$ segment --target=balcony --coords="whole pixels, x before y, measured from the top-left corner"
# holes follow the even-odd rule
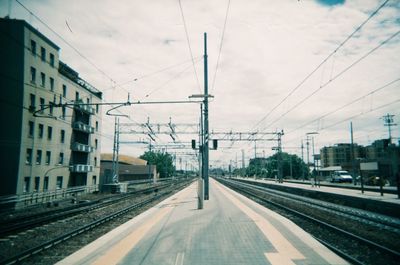
[[[93,108],[89,105],[85,105],[85,103],[81,100],[77,100],[74,104],[74,109],[77,110],[87,113],[91,115],[93,115],[95,113],[95,109]]]
[[[94,128],[89,125],[85,124],[82,122],[74,122],[73,125],[73,129],[87,133],[91,133],[90,134],[94,133]]]
[[[77,173],[83,173],[92,172],[94,167],[93,166],[93,165],[76,164],[75,165],[71,165],[69,168],[70,172]]]
[[[74,151],[89,153],[93,152],[94,150],[94,148],[88,145],[83,144],[76,142],[71,145],[71,150]]]

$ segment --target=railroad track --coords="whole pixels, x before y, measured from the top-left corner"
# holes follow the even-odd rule
[[[163,189],[171,184],[163,184],[160,185],[135,191],[113,198],[101,199],[71,206],[47,212],[38,213],[17,218],[8,220],[0,223],[0,239],[10,235],[48,223],[86,212],[87,212],[114,204],[133,196],[140,194],[152,192],[156,189]]]
[[[94,214],[92,218],[96,220],[84,224],[81,222],[77,229],[75,224],[72,229],[57,235],[52,238],[44,242],[40,243],[33,247],[15,252],[19,253],[11,257],[6,257],[0,260],[0,264],[18,264],[24,261],[24,262],[29,258],[31,258],[46,250],[48,250],[79,235],[82,235],[100,226],[118,218],[132,211],[137,210],[144,207],[169,195],[175,190],[179,190],[188,185],[191,182],[185,182],[178,185],[165,185],[167,186],[171,186],[172,188],[165,190],[159,190],[157,194],[152,194],[147,196],[147,198],[141,200],[133,204],[127,203],[128,205],[114,212],[105,214],[101,216]],[[35,262],[31,263],[34,264]]]
[[[333,251],[353,264],[397,264],[400,259],[400,254],[395,246],[389,246],[376,241],[374,236],[384,236],[384,232],[390,235],[396,242],[400,235],[396,222],[391,224],[386,220],[385,224],[380,223],[381,218],[376,218],[370,217],[367,223],[361,220],[365,213],[357,209],[349,211],[348,207],[341,207],[328,203],[306,198],[302,198],[287,193],[274,191],[267,188],[235,181],[223,179],[216,179],[221,183],[269,207],[292,220]],[[372,230],[370,239],[365,235],[369,233],[356,234],[353,229],[347,229],[346,224],[350,227],[358,226],[358,231],[365,229]],[[330,217],[324,218],[320,217],[325,215]],[[388,228],[390,232],[383,231]]]

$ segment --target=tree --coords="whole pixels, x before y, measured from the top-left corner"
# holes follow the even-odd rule
[[[278,175],[278,155],[277,153],[267,158],[259,158],[251,159],[249,165],[246,169],[246,175],[251,176],[255,176],[273,178]],[[290,176],[295,179],[301,179],[303,175],[307,177],[307,167],[300,157],[283,152],[282,151],[281,156],[283,176]]]
[[[168,153],[163,153],[158,151],[156,152],[151,151],[147,151],[142,155],[141,154],[140,158],[147,161],[148,165],[156,165],[157,172],[161,173],[160,174],[160,178],[164,178],[172,176],[175,170],[175,168],[173,164],[173,156]]]

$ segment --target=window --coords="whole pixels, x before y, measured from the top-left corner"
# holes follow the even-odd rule
[[[60,139],[61,143],[64,143],[65,141],[65,130],[61,130],[60,133]]]
[[[33,121],[29,121],[28,124],[28,137],[33,138],[34,136],[34,123]]]
[[[53,107],[54,102],[49,102],[49,113],[52,117],[53,115],[54,105]]]
[[[25,177],[24,180],[23,192],[29,192],[30,186],[30,177]]]
[[[54,67],[55,59],[54,54],[50,53],[50,64],[53,68]]]
[[[52,127],[50,126],[48,126],[47,135],[48,136],[48,140],[51,140],[52,138]]]
[[[57,176],[56,188],[58,189],[62,189],[63,183],[63,176]]]
[[[94,174],[94,176],[92,176],[92,185],[96,185],[97,183],[97,178]]]
[[[40,98],[40,107],[41,111],[39,112],[43,113],[44,111],[45,99],[44,98]]]
[[[51,163],[51,151],[46,151],[46,157],[45,164],[48,165]]]
[[[46,60],[46,49],[43,47],[41,47],[41,60],[45,62]]]
[[[96,105],[96,113],[98,113],[99,109],[99,105],[97,103]]]
[[[31,164],[32,160],[32,149],[28,148],[26,152],[26,164]]]
[[[64,105],[62,108],[62,114],[61,118],[65,120],[66,114],[66,108]]]
[[[33,83],[37,82],[36,81],[36,69],[33,67],[30,68],[31,80],[29,80]]]
[[[53,91],[54,91],[54,78],[50,77],[49,80],[50,86],[50,90]]]
[[[94,165],[96,168],[97,164],[97,157],[94,157]]]
[[[66,85],[63,84],[62,89],[62,93],[63,97],[66,97],[67,95],[67,89]]]
[[[31,40],[31,53],[34,55],[36,55],[36,42],[33,40]]]
[[[76,92],[75,95],[75,100],[78,101],[79,99],[79,92]]]
[[[45,79],[46,77],[44,73],[42,71],[41,73],[41,86],[44,87],[45,87]]]
[[[39,138],[43,138],[44,130],[44,125],[43,124],[39,124],[38,129],[38,136]]]
[[[42,156],[42,150],[37,150],[36,159],[36,164],[39,165],[41,164]]]
[[[60,152],[59,157],[59,159],[58,164],[61,165],[63,164],[64,158],[64,153]]]
[[[31,111],[34,111],[35,109],[35,96],[34,94],[30,94],[30,105],[29,107]]]
[[[95,123],[96,132],[98,132],[99,125],[97,120]]]
[[[34,186],[34,190],[35,192],[39,191],[40,183],[40,176],[36,176],[35,179]]]
[[[47,176],[44,177],[43,187],[43,191],[48,191],[49,181],[49,177]]]
[[[98,147],[98,141],[99,140],[95,139],[95,149],[99,148]]]

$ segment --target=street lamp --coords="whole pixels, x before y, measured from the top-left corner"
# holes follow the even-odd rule
[[[308,132],[307,134],[306,132],[306,136],[307,154],[307,164],[308,174],[309,172],[309,164],[310,166],[309,159],[309,142],[310,138],[308,137],[311,135],[315,135],[320,133],[316,132]],[[312,144],[313,160],[314,168],[314,172],[315,170],[315,157],[314,142],[314,138],[315,137],[311,136]],[[314,174],[314,183],[316,186],[316,174]],[[315,186],[312,183],[311,181],[312,186]]]

